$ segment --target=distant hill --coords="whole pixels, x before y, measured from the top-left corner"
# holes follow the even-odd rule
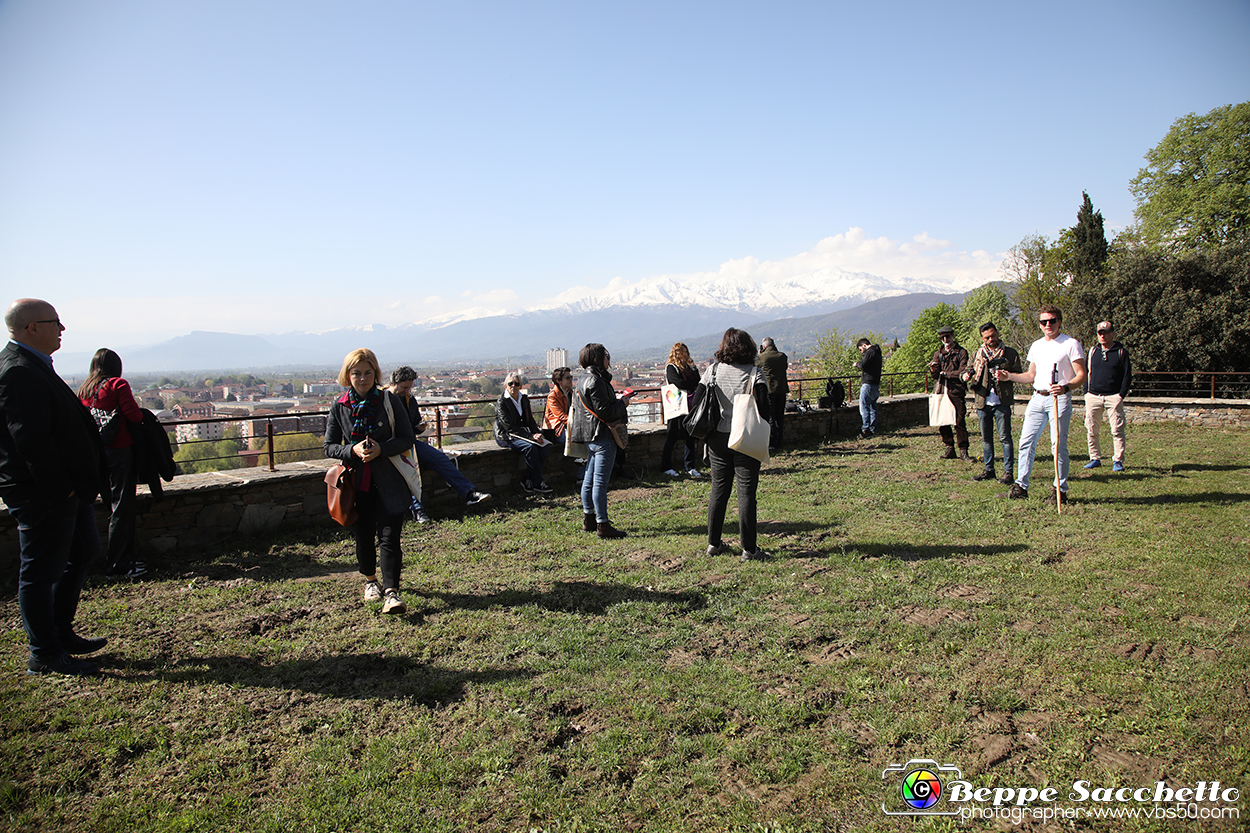
[[[879,332],[887,339],[905,340],[911,324],[924,309],[943,302],[959,307],[968,294],[915,293],[910,295],[882,298],[848,309],[826,314],[799,318],[784,318],[734,326],[746,328],[757,342],[766,336],[771,336],[782,351],[794,357],[810,355],[816,350],[818,337],[834,327],[853,335],[870,332]],[[704,359],[711,356],[719,345],[723,334],[723,330],[684,341],[694,357]],[[666,358],[671,347],[670,343],[653,348],[630,352],[621,356],[634,361],[658,361]]]
[[[694,284],[659,281],[617,296],[610,295],[518,313],[388,327],[380,325],[346,327],[319,333],[301,332],[249,335],[197,331],[150,347],[128,350],[122,357],[128,371],[138,373],[213,373],[242,370],[337,368],[344,355],[359,346],[372,348],[386,368],[406,363],[418,367],[543,364],[547,348],[562,347],[575,354],[586,342],[604,342],[618,359],[663,359],[674,341],[685,341],[695,356],[710,356],[727,326],[744,327],[758,339],[770,334],[786,352],[799,357],[814,350],[818,336],[834,326],[851,332],[878,331],[891,338],[904,338],[910,324],[923,309],[941,301],[958,305],[966,295],[937,292],[925,281],[892,281],[865,274],[823,270],[806,276],[755,286],[720,278]],[[89,354],[59,355],[57,366],[72,375],[85,375]]]

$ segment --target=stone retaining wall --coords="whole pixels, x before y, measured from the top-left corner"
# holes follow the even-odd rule
[[[279,465],[277,472],[254,469],[181,476],[165,486],[163,498],[155,499],[142,486],[138,495],[137,546],[142,553],[164,555],[217,542],[237,533],[247,534],[297,524],[331,524],[326,511],[324,476],[329,460]],[[1212,403],[1189,400],[1152,400],[1148,403],[1127,405],[1130,422],[1179,421],[1192,425],[1250,427],[1250,402],[1222,401]],[[521,456],[489,442],[457,445],[453,453],[463,473],[481,490],[491,492],[517,491],[524,468]],[[838,410],[818,410],[787,414],[785,432],[787,443],[804,444],[829,437],[854,437],[861,425],[856,402]],[[631,426],[631,441],[626,456],[628,466],[644,476],[658,471],[666,434],[662,424]],[[880,420],[882,431],[922,424],[927,421],[927,397],[921,393],[881,399]],[[464,509],[459,497],[435,474],[423,472],[423,500],[436,518],[458,515]],[[559,495],[573,492],[578,467],[553,447],[544,466],[545,477]],[[15,574],[18,548],[16,526],[6,511],[0,514],[0,566],[4,567],[5,583]],[[107,531],[108,507],[97,503],[97,524],[103,536]],[[969,404],[970,421],[975,425],[975,412]],[[1024,408],[1018,403],[1017,418]]]

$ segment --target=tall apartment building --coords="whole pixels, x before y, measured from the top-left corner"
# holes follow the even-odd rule
[[[548,375],[557,368],[562,367],[569,366],[568,359],[568,351],[563,348],[553,348],[546,351],[546,367]]]

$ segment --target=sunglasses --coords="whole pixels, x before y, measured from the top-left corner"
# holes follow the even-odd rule
[[[1047,319],[1039,319],[1039,325],[1045,327],[1043,326],[1056,325],[1060,319],[1054,318],[1049,318]]]

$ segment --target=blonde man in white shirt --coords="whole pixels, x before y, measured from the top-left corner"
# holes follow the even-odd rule
[[[1006,497],[1013,499],[1027,499],[1031,471],[1040,435],[1051,419],[1057,403],[1058,419],[1051,432],[1058,464],[1058,477],[1052,489],[1052,496],[1063,502],[1067,500],[1069,467],[1068,436],[1072,406],[1071,391],[1085,381],[1087,373],[1085,357],[1080,343],[1075,339],[1061,333],[1062,314],[1058,307],[1047,304],[1039,308],[1037,320],[1044,336],[1031,344],[1027,355],[1028,369],[1021,373],[1011,373],[1001,369],[995,372],[999,380],[1030,384],[1034,390],[1024,414],[1020,439],[1016,480]]]

